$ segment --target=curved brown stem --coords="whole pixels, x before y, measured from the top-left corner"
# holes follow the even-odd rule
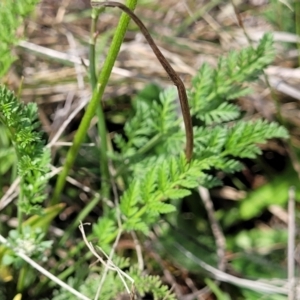
[[[193,130],[190,112],[188,102],[186,91],[184,84],[177,73],[175,71],[159,49],[145,26],[139,18],[126,6],[121,3],[113,1],[99,2],[95,1],[91,1],[91,7],[98,7],[102,6],[107,7],[117,7],[119,8],[131,17],[132,20],[137,24],[154,53],[174,84],[177,88],[185,127],[186,137],[186,147],[185,152],[188,163],[191,160],[193,152]]]

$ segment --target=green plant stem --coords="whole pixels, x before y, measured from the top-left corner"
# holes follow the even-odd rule
[[[109,162],[107,154],[108,146],[108,136],[106,126],[105,118],[102,106],[100,104],[97,108],[98,124],[98,130],[101,141],[100,152],[100,169],[102,177],[101,184],[101,196],[105,198],[109,198],[110,190],[110,178],[108,164]],[[102,70],[98,79],[98,85],[106,86],[114,64],[115,62],[125,35],[130,19],[126,14],[122,13],[119,23],[106,59]],[[138,0],[127,0],[127,5],[130,9],[134,9]],[[105,214],[107,206],[103,206]],[[103,92],[99,98],[102,99]]]
[[[295,0],[295,25],[296,33],[299,38],[300,35],[300,4],[299,0]],[[298,42],[297,41],[298,57],[298,66],[300,66],[300,43]]]
[[[108,150],[108,135],[107,130],[104,113],[101,103],[97,108],[97,111],[96,111],[98,119],[98,133],[100,137],[101,142],[100,147],[100,161],[101,183],[101,194],[102,198],[109,198],[110,194],[110,179],[109,166],[109,162],[107,154]],[[104,212],[109,208],[105,205],[103,205]]]
[[[283,6],[282,8],[283,4],[279,1],[276,1],[276,18],[278,26],[280,31],[284,31],[283,21],[282,14],[283,16],[282,10],[283,12]]]
[[[17,207],[17,217],[18,221],[17,228],[18,233],[21,234],[22,232],[23,213],[19,205]],[[9,133],[11,138],[13,142],[14,148],[19,162],[21,158],[20,155],[20,154],[15,144],[14,135],[11,128],[9,127],[8,126]],[[20,178],[20,190],[18,196],[18,203],[22,203],[20,202],[23,201],[23,194],[22,187],[25,185],[22,183],[23,179],[24,178]],[[1,122],[1,118],[0,120]],[[4,122],[3,124],[5,124]],[[14,169],[16,169],[15,167]]]
[[[107,155],[107,138],[108,134],[103,109],[101,103],[97,108],[97,112],[96,112],[98,119],[98,134],[101,140],[100,151],[100,173],[102,177],[101,186],[101,195],[104,197],[109,197],[110,189],[109,185],[107,183],[109,179],[109,173]],[[90,47],[89,58],[90,64],[89,66],[90,80],[93,91],[96,87],[97,81],[95,59],[95,47],[97,35],[96,32],[96,27],[99,15],[101,11],[104,11],[104,7],[99,9],[93,9],[92,13],[92,17],[90,39]],[[103,207],[106,208],[106,206]]]
[[[20,207],[18,205],[17,212],[18,223],[17,228],[18,232],[21,236],[22,232],[22,227],[23,217],[23,213]],[[20,184],[20,189],[18,197],[18,203],[21,203],[23,197],[22,188],[23,184],[22,183],[22,178]]]
[[[95,89],[97,82],[96,70],[95,61],[95,46],[97,37],[96,28],[97,23],[99,16],[99,14],[105,9],[101,8],[103,9],[94,9],[92,10],[91,19],[92,17],[90,33],[89,48],[89,69],[90,81],[92,89],[93,90]]]
[[[125,13],[122,13],[120,20],[106,59],[99,77],[98,79],[98,83],[93,92],[92,98],[88,106],[74,138],[73,143],[68,152],[66,157],[66,161],[56,183],[53,196],[50,202],[50,206],[58,203],[60,195],[65,185],[66,179],[70,169],[73,165],[81,144],[89,127],[91,121],[94,116],[98,106],[99,106],[99,101],[102,97],[116,59],[118,54],[126,32],[130,19]],[[107,149],[107,138],[101,140],[101,148],[104,147],[101,151],[101,164],[105,164],[108,171],[107,161],[108,161],[106,152],[105,154],[103,149]],[[131,9],[135,8],[137,0],[127,0],[127,6]],[[109,185],[109,180],[103,177],[103,182]],[[101,128],[102,129],[106,137],[106,126]],[[102,124],[105,124],[104,120]]]
[[[25,286],[26,275],[28,270],[28,267],[27,262],[21,269],[19,273],[17,286],[17,290],[18,292],[22,292],[24,290]]]

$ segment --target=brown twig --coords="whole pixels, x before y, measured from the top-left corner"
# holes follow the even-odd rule
[[[186,138],[186,148],[185,150],[187,161],[191,160],[193,152],[193,131],[191,118],[186,91],[184,84],[177,73],[175,71],[159,49],[145,26],[142,22],[128,7],[121,3],[112,1],[103,2],[91,1],[91,7],[102,7],[100,6],[108,7],[117,7],[130,16],[130,17],[137,25],[140,29],[152,50],[163,67],[176,87],[178,92],[181,108],[182,113],[185,126]]]

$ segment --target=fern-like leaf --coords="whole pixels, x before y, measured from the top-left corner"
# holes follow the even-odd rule
[[[224,154],[244,158],[254,158],[262,152],[257,145],[259,143],[265,143],[267,139],[274,138],[287,138],[288,134],[285,128],[281,126],[274,122],[270,123],[264,120],[258,120],[256,121],[249,121],[251,122],[240,121],[235,124],[229,129],[226,143],[225,144],[225,150]]]
[[[38,211],[39,206],[46,197],[44,190],[48,180],[47,174],[49,169],[50,159],[50,154],[49,149],[44,149],[44,144],[41,138],[41,133],[37,132],[36,129],[40,125],[37,118],[37,106],[33,103],[26,105],[20,102],[11,91],[10,91],[4,86],[0,86],[0,120],[8,129],[16,151],[18,159],[18,172],[21,178],[21,188],[23,197],[18,204],[20,208],[24,210],[27,214]]]
[[[233,50],[227,57],[220,57],[216,71],[206,64],[201,67],[198,74],[192,81],[193,87],[189,92],[189,97],[193,115],[208,124],[214,123],[219,123],[226,121],[233,120],[239,116],[239,111],[232,106],[224,104],[226,101],[249,94],[251,90],[247,87],[246,82],[250,82],[257,79],[263,70],[274,58],[274,50],[272,46],[273,40],[271,34],[265,34],[256,49],[249,47],[238,52]],[[224,114],[220,113],[223,109]]]
[[[207,125],[214,123],[218,124],[224,122],[235,120],[240,116],[240,109],[235,105],[230,103],[224,102],[223,102],[216,108],[206,113],[203,117],[199,116]]]
[[[130,229],[141,230],[145,231],[149,225],[157,221],[158,215],[172,212],[175,208],[174,206],[163,202],[169,199],[180,199],[185,197],[190,194],[190,189],[202,184],[201,179],[205,178],[203,171],[211,168],[214,164],[214,159],[195,160],[189,163],[186,162],[185,157],[182,155],[178,157],[171,157],[164,160],[162,164],[156,165],[151,169],[147,171],[143,178],[133,180],[128,189],[121,198],[120,205],[122,212],[126,218],[123,225],[126,230]],[[183,188],[188,187],[189,189]]]

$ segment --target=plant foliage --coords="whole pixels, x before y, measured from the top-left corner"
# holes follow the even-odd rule
[[[287,138],[288,134],[286,130],[275,122],[270,123],[261,119],[247,121],[241,119],[241,111],[233,101],[237,97],[244,96],[250,93],[249,83],[258,79],[263,70],[274,58],[271,34],[266,34],[255,49],[251,47],[238,51],[231,52],[228,57],[221,57],[215,70],[205,63],[192,81],[193,85],[189,92],[189,99],[192,113],[197,122],[194,128],[195,145],[194,156],[191,162],[187,163],[182,153],[184,145],[184,132],[176,98],[175,89],[168,89],[160,93],[158,100],[150,100],[138,95],[135,105],[135,112],[132,118],[126,122],[124,130],[125,135],[116,135],[115,142],[120,150],[120,154],[110,156],[118,161],[117,174],[121,175],[127,187],[120,199],[120,210],[122,222],[122,229],[126,231],[140,231],[145,234],[150,230],[152,225],[159,221],[161,215],[176,211],[175,206],[168,200],[181,199],[189,195],[193,189],[200,185],[210,188],[221,183],[219,179],[210,173],[215,170],[231,173],[242,169],[241,158],[256,158],[261,152],[259,145],[271,138]],[[112,241],[115,236],[113,232],[119,226],[111,222],[111,214],[102,216],[98,224],[94,224],[93,231],[101,243],[101,247],[105,246],[105,241]],[[110,230],[103,230],[103,226],[108,226]],[[115,210],[112,215],[117,215]]]
[[[160,214],[168,213],[174,211],[175,207],[165,201],[169,199],[181,199],[190,194],[190,190],[200,185],[209,187],[220,183],[218,179],[207,175],[207,170],[221,170],[227,173],[231,173],[241,169],[243,165],[239,162],[239,158],[254,158],[261,153],[259,146],[271,138],[288,138],[287,130],[274,122],[270,123],[261,119],[246,121],[240,119],[241,114],[237,106],[231,101],[237,97],[248,94],[251,90],[246,86],[249,82],[256,80],[263,70],[274,58],[271,34],[266,34],[262,39],[256,49],[249,47],[240,51],[231,52],[228,57],[220,57],[217,69],[213,69],[205,63],[193,80],[193,86],[189,92],[190,103],[193,116],[199,119],[199,125],[194,127],[195,144],[194,157],[191,163],[187,163],[181,153],[184,143],[184,133],[181,125],[182,120],[178,113],[175,89],[168,89],[160,94],[158,101],[139,98],[136,104],[135,114],[125,125],[125,137],[118,135],[115,140],[121,151],[121,161],[131,161],[126,167],[127,173],[131,179],[129,185],[120,200],[120,208],[124,221],[123,225],[125,230],[139,230],[147,233],[150,225],[156,222]],[[146,148],[148,152],[140,151],[141,147]],[[153,142],[159,136],[159,142]]]
[[[11,51],[11,46],[17,43],[18,39],[16,32],[18,28],[22,23],[27,15],[32,12],[39,0],[16,0],[12,1],[8,0],[2,0],[0,3],[0,60],[0,78],[5,75],[11,65],[15,59]]]
[[[239,51],[233,51],[226,57],[220,58],[216,69],[211,68],[208,64],[204,64],[200,69],[198,73],[194,78],[192,82],[193,86],[189,93],[189,98],[193,115],[204,122],[208,125],[213,123],[216,124],[235,120],[240,116],[240,112],[237,106],[227,101],[249,94],[251,90],[246,83],[256,80],[264,68],[272,62],[274,58],[274,49],[272,45],[273,41],[271,34],[265,34],[257,48],[249,47]]]
[[[192,162],[187,162],[183,153],[185,138],[182,119],[174,88],[170,88],[160,93],[158,99],[151,100],[139,95],[136,100],[133,116],[126,122],[123,135],[116,134],[114,141],[120,152],[110,154],[116,169],[116,181],[123,193],[115,202],[115,207],[105,210],[98,222],[94,224],[92,236],[97,238],[100,246],[107,254],[120,229],[125,232],[137,231],[143,234],[149,233],[153,225],[160,221],[161,215],[176,211],[175,201],[188,197],[197,186],[211,187],[222,183],[214,174],[218,171],[232,173],[242,169],[241,158],[256,158],[261,152],[259,145],[272,138],[288,138],[287,131],[275,122],[270,123],[261,119],[246,121],[241,118],[241,112],[233,100],[250,92],[249,83],[258,79],[262,71],[274,58],[271,35],[266,34],[256,48],[249,47],[240,51],[233,51],[226,57],[221,57],[215,70],[205,63],[192,81],[192,88],[188,91],[190,106],[195,123],[194,130],[195,144]],[[45,149],[41,136],[37,131],[40,125],[37,120],[37,107],[33,104],[25,105],[19,102],[15,95],[4,86],[0,86],[0,120],[8,129],[18,160],[18,172],[21,179],[19,207],[27,213],[37,212],[46,195],[44,191],[48,179],[47,175],[49,168],[49,151]],[[136,290],[142,297],[150,293],[154,299],[175,299],[158,277],[148,275],[139,270],[136,262],[114,257],[114,262],[120,269],[124,269],[135,281]],[[124,286],[117,273],[109,272],[105,280],[100,299],[113,299],[124,292]],[[98,268],[97,273],[91,272],[79,289],[84,294],[94,297],[99,283]],[[71,295],[62,290],[56,290],[52,300],[72,299]],[[36,1],[26,1],[27,9],[17,5],[21,18]],[[6,39],[1,51],[6,55],[10,39]],[[73,278],[69,278],[69,284],[75,286],[78,282]],[[49,246],[47,242],[37,253]],[[7,16],[6,25],[12,21]],[[9,25],[12,33],[15,27]],[[12,62],[11,56],[5,60]],[[12,237],[17,239],[16,232]],[[2,5],[9,6],[6,1]],[[8,69],[6,64],[2,70]]]
[[[115,259],[115,264],[121,269],[128,269],[126,273],[134,280],[134,291],[142,297],[151,294],[153,299],[157,300],[161,299],[172,300],[176,299],[174,294],[169,292],[168,287],[162,283],[159,277],[144,274],[138,269],[136,265],[131,266],[129,260],[116,256]],[[101,292],[101,299],[105,300],[114,299],[119,296],[126,295],[124,292],[124,284],[116,272],[109,272],[104,282]],[[91,299],[94,298],[101,279],[99,275],[95,272],[91,272],[86,280],[79,288],[74,286],[75,282],[75,278],[70,278],[68,282],[69,284]],[[66,299],[73,300],[78,298],[61,289],[55,291],[52,300],[62,300]]]
[[[41,133],[36,130],[40,127],[37,117],[37,106],[33,102],[26,105],[20,102],[16,97],[13,92],[9,91],[5,86],[0,86],[0,120],[8,129],[18,160],[18,173],[21,179],[20,188],[20,193],[22,196],[17,206],[22,209],[27,213],[31,213],[39,209],[39,204],[42,203],[46,196],[44,191],[48,180],[47,174],[49,169],[50,157],[50,153],[48,149],[44,148],[44,143],[41,137]]]

